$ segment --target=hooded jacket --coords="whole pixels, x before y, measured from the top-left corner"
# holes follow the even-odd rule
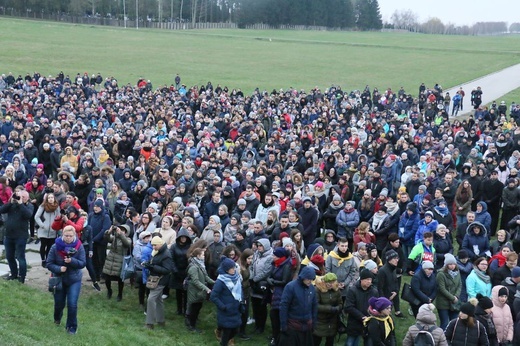
[[[333,283],[331,288],[327,289],[325,282],[321,279],[324,277],[317,277],[315,281],[315,285],[318,298],[318,315],[314,335],[322,337],[326,337],[335,336],[337,332],[337,326],[338,316],[341,311],[342,304],[343,302],[339,290],[337,281]]]
[[[250,278],[253,282],[258,283],[262,282],[267,280],[271,273],[272,269],[272,257],[273,251],[271,247],[268,239],[263,238],[258,240],[259,243],[263,245],[264,250],[265,251],[261,252],[257,250],[254,254],[252,263],[250,267]],[[252,296],[256,298],[261,298],[263,297],[253,292]]]
[[[417,244],[421,241],[423,240],[423,236],[425,232],[430,232],[435,235],[438,224],[437,220],[432,220],[431,222],[427,224],[424,219],[423,219],[419,221],[419,225],[417,231],[415,235],[415,244]]]
[[[354,257],[347,248],[348,254],[346,257],[340,257],[338,253],[339,251],[336,245],[334,250],[330,252],[325,261],[325,268],[327,273],[331,272],[332,273],[336,274],[338,282],[345,285],[341,292],[342,296],[345,296],[350,286],[352,286],[356,282],[359,273],[359,269],[355,262]]]
[[[510,306],[506,303],[500,303],[498,297],[498,293],[501,288],[505,288],[505,286],[499,285],[492,288],[492,298],[493,304],[492,313],[493,321],[495,325],[498,341],[501,343],[513,340],[514,324],[511,310]]]
[[[358,225],[360,221],[358,212],[354,207],[348,211],[344,209],[339,212],[336,218],[336,222],[338,226],[338,237],[345,237],[348,239],[353,239],[354,230]]]
[[[477,203],[477,205],[481,204],[482,208],[482,212],[475,212],[475,222],[478,222],[482,224],[488,232],[489,233],[491,226],[492,219],[491,216],[487,210],[488,210],[488,206],[487,206],[486,202],[482,201]]]
[[[462,244],[462,248],[468,251],[470,259],[473,261],[479,257],[484,255],[491,256],[489,241],[487,236],[487,232],[485,227],[482,223],[475,221],[469,225],[466,231]],[[473,229],[475,226],[480,228],[480,233],[476,234]]]
[[[315,280],[315,276],[314,269],[306,266],[299,275],[298,279],[287,284],[283,292],[280,307],[280,323],[281,331],[286,331],[288,328],[289,320],[297,322],[300,326],[299,332],[300,331],[312,330],[317,320],[318,306],[317,296],[315,287],[311,284],[310,286],[305,285],[303,281],[305,279]]]
[[[433,327],[435,327],[431,332],[436,346],[447,346],[448,344],[444,332],[441,328],[436,326],[436,316],[433,310],[436,307],[432,304],[423,304],[419,309],[416,319],[416,324],[410,326],[406,335],[403,341],[403,346],[414,346],[414,341],[419,331],[424,330],[428,330]]]
[[[415,236],[417,232],[419,225],[420,220],[418,212],[417,207],[413,211],[413,215],[409,215],[406,211],[401,215],[398,228],[399,230],[399,236],[403,244],[411,247],[415,245]]]
[[[188,262],[187,253],[192,243],[192,241],[187,230],[182,227],[177,234],[176,240],[175,244],[171,245],[170,251],[173,262],[172,270],[172,274],[170,282],[170,287],[174,289],[183,289],[183,283],[185,278],[187,274]],[[186,242],[183,244],[179,241],[182,236],[186,237]]]

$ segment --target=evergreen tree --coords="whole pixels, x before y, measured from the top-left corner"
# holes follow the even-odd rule
[[[356,7],[356,26],[361,30],[380,30],[382,27],[382,17],[381,17],[379,5],[377,0],[357,0]]]

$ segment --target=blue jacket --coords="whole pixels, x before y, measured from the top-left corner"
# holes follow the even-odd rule
[[[415,297],[421,301],[421,305],[424,304],[429,303],[429,299],[433,301],[436,297],[437,291],[437,287],[436,276],[433,272],[429,277],[425,274],[424,270],[420,269],[412,278],[411,281],[411,287]]]
[[[416,210],[411,216],[405,211],[400,217],[399,228],[399,236],[403,244],[409,246],[415,246],[415,236],[417,232],[419,225],[420,217],[419,219],[419,215]]]
[[[55,243],[51,248],[46,261],[47,268],[56,276],[58,275],[62,277],[62,281],[64,285],[69,286],[74,283],[81,282],[82,278],[82,270],[86,265],[86,257],[84,248],[81,244],[74,255],[72,255],[71,260],[68,264],[64,262],[64,258],[60,255],[56,249]],[[63,274],[61,270],[62,265],[68,268]]]
[[[350,213],[342,209],[338,214],[336,218],[336,222],[338,226],[338,237],[345,237],[348,239],[353,239],[354,229],[358,226],[360,221],[358,212],[355,208]]]
[[[221,328],[238,328],[241,324],[240,301],[236,300],[229,289],[223,281],[217,278],[217,279],[211,292],[210,299],[217,307],[217,325]],[[220,267],[219,269],[219,274],[225,274]],[[240,280],[236,283],[241,286]]]
[[[437,220],[432,220],[430,223],[426,224],[424,219],[423,219],[419,221],[419,226],[415,235],[415,244],[417,244],[423,240],[423,234],[427,232],[430,232],[435,235],[438,224]]]
[[[478,293],[481,293],[483,296],[490,297],[491,295],[492,286],[491,282],[487,283],[480,279],[474,271],[479,269],[474,269],[469,275],[466,280],[466,291],[469,299],[471,298],[475,298]]]
[[[267,280],[272,289],[271,309],[279,309],[283,291],[285,287],[292,279],[292,258],[289,257],[278,266],[279,267],[274,266],[271,275]]]
[[[482,224],[485,228],[488,233],[489,233],[491,226],[492,220],[491,216],[487,210],[487,206],[486,202],[481,201],[476,204],[480,204],[482,206],[482,210],[480,213],[476,212],[475,213],[475,222],[478,222]]]
[[[487,236],[487,232],[484,225],[476,221],[469,225],[466,231],[462,244],[462,248],[468,251],[469,256],[472,262],[479,257],[486,255],[491,256],[490,247],[489,241]],[[480,227],[480,234],[475,234],[474,227]],[[478,254],[475,253],[475,245],[478,249]]]
[[[105,209],[106,208],[102,207],[100,212],[98,213],[93,212],[89,214],[88,219],[88,225],[91,225],[92,230],[93,243],[106,244],[106,240],[104,240],[104,235],[105,231],[109,229],[112,224],[109,216],[105,213]]]
[[[282,295],[282,299],[280,305],[280,326],[282,331],[286,331],[288,327],[288,319],[293,320],[300,324],[301,328],[301,331],[312,330],[317,319],[318,301],[315,287],[311,284],[309,287],[303,283],[303,279],[314,279],[315,277],[314,269],[310,267],[305,267],[300,273],[298,279],[293,281],[286,285]]]

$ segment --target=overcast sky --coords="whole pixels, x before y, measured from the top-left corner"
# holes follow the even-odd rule
[[[437,0],[433,1],[419,0],[379,0],[379,3],[383,21],[389,21],[393,13],[397,10],[410,10],[418,15],[420,24],[432,17],[438,17],[444,24],[451,23],[458,25],[471,25],[477,22],[484,21],[506,21],[509,25],[514,22],[520,22],[520,0]]]

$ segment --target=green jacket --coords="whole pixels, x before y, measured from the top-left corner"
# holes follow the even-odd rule
[[[206,269],[202,267],[198,264],[191,258],[187,271],[187,277],[189,281],[188,285],[187,294],[187,304],[189,305],[193,303],[203,302],[207,297],[207,291],[209,288],[208,286],[212,285],[215,283],[208,275]]]
[[[421,266],[424,259],[424,257],[433,257],[433,259],[427,258],[428,261],[429,259],[434,265],[436,260],[435,255],[436,251],[432,243],[431,248],[433,256],[424,256],[430,254],[425,252],[423,242],[421,241],[413,247],[408,257],[408,268],[415,271],[421,270]]]
[[[461,289],[462,285],[461,279],[461,275],[459,271],[457,271],[458,275],[453,278],[449,273],[445,272],[443,268],[437,272],[436,280],[437,280],[438,291],[435,306],[436,304],[437,309],[451,310],[455,310],[452,303],[455,297],[460,298]]]

